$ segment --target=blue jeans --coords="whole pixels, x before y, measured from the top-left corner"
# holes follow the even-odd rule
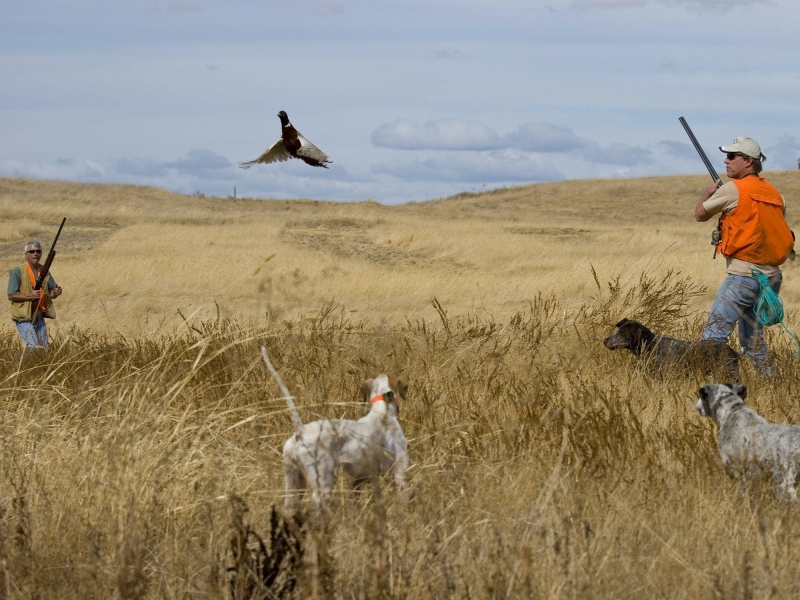
[[[18,332],[22,340],[26,345],[26,350],[38,348],[43,348],[46,352],[48,349],[48,335],[46,329],[45,319],[41,318],[38,322],[34,324],[30,322],[15,322]]]
[[[764,340],[763,327],[757,320],[754,309],[760,290],[760,285],[754,278],[729,274],[719,288],[710,310],[708,322],[702,334],[702,339],[719,341],[727,343],[729,337],[738,321],[739,340],[743,351],[763,374],[769,376],[777,376],[777,370],[774,360],[770,355]],[[770,286],[776,294],[780,291],[783,275],[779,273],[770,278]]]

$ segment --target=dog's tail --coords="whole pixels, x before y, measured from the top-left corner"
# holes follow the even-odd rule
[[[303,424],[298,413],[292,397],[284,383],[280,375],[271,363],[264,347],[261,348],[263,359],[269,371],[277,383],[282,393],[290,411],[291,417],[295,432],[298,436],[302,434]]]

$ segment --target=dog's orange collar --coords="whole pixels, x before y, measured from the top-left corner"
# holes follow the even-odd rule
[[[375,396],[370,400],[370,404],[373,404],[379,401],[380,401],[384,400],[384,396],[383,394],[379,394]],[[392,402],[396,404],[397,403],[395,398],[393,396]]]

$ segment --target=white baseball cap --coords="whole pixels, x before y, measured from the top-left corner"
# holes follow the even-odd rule
[[[766,161],[766,157],[761,153],[761,149],[759,145],[756,141],[748,137],[740,136],[735,138],[730,145],[719,147],[720,151],[727,153],[739,153],[757,160]]]

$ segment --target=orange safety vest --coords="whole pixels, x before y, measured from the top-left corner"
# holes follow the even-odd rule
[[[45,295],[44,284],[39,291],[39,308],[43,314],[47,311],[47,305]],[[35,276],[29,263],[26,263],[27,269],[31,283],[33,289],[36,284],[36,279],[40,273],[40,270],[37,266],[37,273]],[[33,305],[31,311],[32,315],[36,309]]]
[[[750,176],[733,181],[739,192],[738,204],[730,214],[723,214],[721,221],[721,241],[717,250],[727,258],[734,258],[756,264],[763,264],[777,266],[785,262],[793,249],[794,241],[793,235],[784,217],[782,197],[776,188],[761,177]]]

